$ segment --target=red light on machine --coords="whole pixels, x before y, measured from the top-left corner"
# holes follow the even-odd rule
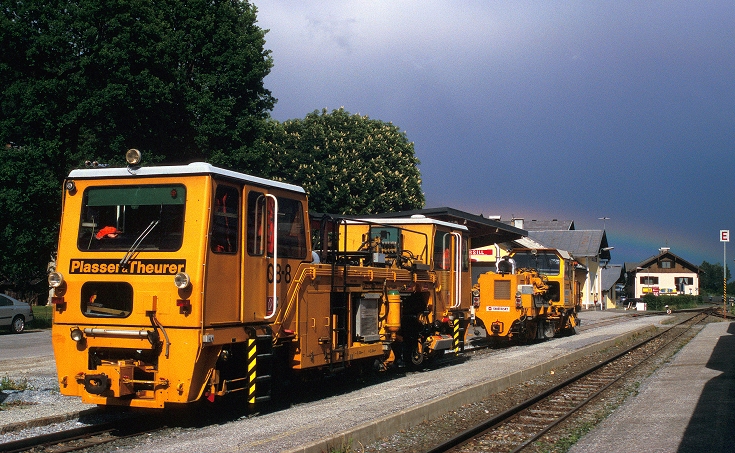
[[[189,300],[181,299],[177,299],[176,303],[180,310],[180,313],[185,314],[187,314],[191,312],[191,303]]]
[[[59,313],[66,309],[66,302],[63,297],[64,296],[52,296],[51,299],[51,303]]]

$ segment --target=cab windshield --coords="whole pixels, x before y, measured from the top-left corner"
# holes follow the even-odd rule
[[[146,185],[103,187],[95,187],[85,190],[81,215],[77,245],[80,250],[119,251],[134,250],[149,250],[172,251],[178,250],[182,244],[186,190],[184,185]]]
[[[549,252],[537,252],[535,255],[531,250],[513,253],[513,259],[515,260],[517,269],[525,268],[536,269],[539,273],[547,275],[559,275],[561,266],[561,260],[555,253]]]

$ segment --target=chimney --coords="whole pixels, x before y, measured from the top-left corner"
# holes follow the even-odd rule
[[[512,218],[513,226],[520,229],[524,229],[524,219],[522,218]]]
[[[669,252],[670,248],[671,247],[662,247],[659,249],[659,253],[662,254]]]

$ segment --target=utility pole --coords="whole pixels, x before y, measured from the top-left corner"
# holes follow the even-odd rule
[[[727,318],[726,308],[727,298],[727,289],[726,266],[726,243],[729,242],[729,230],[720,230],[720,239],[723,244],[723,317]]]

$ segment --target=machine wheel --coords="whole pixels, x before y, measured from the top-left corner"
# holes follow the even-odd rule
[[[423,347],[420,342],[417,342],[411,353],[411,361],[414,366],[420,366],[424,361]]]
[[[578,332],[577,327],[568,327],[564,329],[563,329],[561,333],[564,336],[569,336],[576,335]]]
[[[21,315],[17,315],[12,321],[10,328],[13,333],[20,333],[24,331],[25,329],[25,321],[23,316]]]

